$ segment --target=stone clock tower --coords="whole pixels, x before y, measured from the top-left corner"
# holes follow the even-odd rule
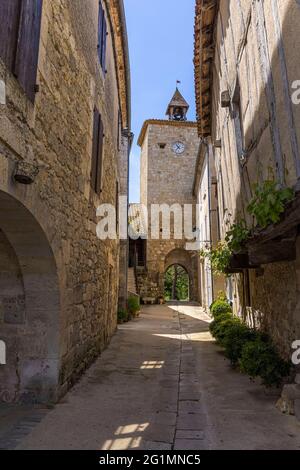
[[[199,146],[199,140],[196,123],[186,120],[189,106],[177,88],[167,108],[168,119],[164,120],[149,119],[144,124],[138,142],[141,149],[141,203],[148,208],[148,213],[151,214],[151,205],[156,204],[180,204],[183,208],[184,204],[196,204],[193,191],[196,164]],[[171,266],[177,264],[185,268],[189,275],[190,281],[190,300],[198,301],[198,252],[185,251],[187,239],[175,239],[173,234],[169,240],[152,240],[150,230],[151,226],[149,221],[149,235],[145,249],[145,270],[139,269],[138,283],[141,297],[157,298],[163,295],[164,289],[164,279],[166,270]]]

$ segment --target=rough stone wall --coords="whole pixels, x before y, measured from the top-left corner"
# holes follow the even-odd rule
[[[264,266],[265,272],[263,276],[258,276],[254,273],[251,274],[251,284],[252,304],[251,313],[261,324],[262,328],[271,333],[283,356],[289,359],[292,351],[291,346],[294,341],[300,339],[300,240],[298,237],[297,248],[297,261],[292,263],[277,263],[273,265]]]
[[[119,194],[124,200],[119,206],[121,211],[119,222],[121,224],[127,229],[128,200],[129,184],[129,167],[128,163],[129,153],[129,142],[127,132],[124,135],[120,136],[121,150],[120,154],[119,175]],[[118,303],[120,309],[126,309],[127,305],[128,289],[128,277],[129,255],[129,245],[128,238],[120,240],[119,270],[119,299]],[[126,207],[125,207],[125,198],[126,200]]]
[[[149,124],[142,147],[141,172],[141,202],[147,206],[149,218],[149,237],[151,237],[151,222],[150,217],[152,204],[180,204],[183,209],[183,204],[193,204],[195,216],[195,199],[193,195],[193,185],[199,141],[196,127],[194,123],[180,125],[167,122],[163,124]],[[176,249],[179,253],[185,250],[187,239],[178,240],[174,239],[173,227],[171,223],[171,240],[155,240],[150,238],[147,242],[147,275],[142,278],[142,295],[156,298],[164,294],[164,276],[167,266],[165,265],[167,256]],[[197,264],[194,260],[193,253],[187,253],[184,266],[190,274],[191,282],[191,300],[198,300],[198,279]],[[179,141],[186,145],[185,152],[177,157],[172,150],[172,144]],[[160,148],[160,144],[165,144],[165,148]]]
[[[96,238],[96,209],[101,202],[116,204],[116,182],[118,178],[118,161],[117,134],[119,107],[118,93],[111,28],[108,22],[108,36],[106,74],[101,70],[97,53],[98,1],[44,0],[37,83],[40,89],[32,106],[16,80],[0,61],[0,78],[6,85],[6,105],[0,107],[0,190],[10,195],[28,209],[41,228],[49,244],[57,270],[60,297],[58,329],[59,347],[51,353],[57,364],[58,384],[50,399],[55,399],[67,389],[107,344],[116,329],[119,273],[119,243],[115,241],[101,241]],[[103,190],[100,197],[93,192],[90,182],[93,123],[93,111],[95,104],[99,108],[104,124]],[[16,161],[32,162],[40,170],[33,185],[26,187],[14,182],[12,178]],[[1,367],[0,372],[1,391],[6,388]],[[45,321],[51,324],[53,312],[49,311]],[[27,316],[31,308],[30,301],[26,301],[25,307]],[[42,263],[35,266],[36,276],[42,269]],[[20,329],[12,332],[12,337],[23,334]],[[22,356],[23,352],[20,348],[14,355]],[[1,323],[0,334],[7,327]],[[43,309],[47,312],[47,298]],[[8,353],[8,362],[14,359]],[[39,381],[39,371],[35,371],[36,377]],[[17,362],[11,366],[19,368]]]
[[[300,4],[295,0],[279,0],[244,2],[233,0],[220,3],[215,35],[216,47],[213,81],[213,118],[212,127],[213,141],[222,140],[222,149],[215,148],[219,193],[219,204],[221,216],[221,226],[223,234],[238,216],[245,218],[250,226],[253,222],[246,210],[249,200],[253,197],[253,183],[274,178],[288,186],[295,186],[299,180],[300,107],[293,104],[291,98],[293,82],[299,79],[299,64],[295,59],[295,47],[298,43],[298,27],[300,19]],[[298,288],[296,284],[299,276],[298,258],[296,263],[282,263],[266,266],[263,276],[250,273],[251,308],[256,312],[260,312],[261,319],[286,357],[290,356],[292,340],[300,338]],[[240,312],[246,307],[242,276],[235,276],[235,311]],[[228,108],[222,108],[220,102],[221,92],[228,90],[237,103],[232,114]],[[241,166],[241,156],[246,159]],[[240,93],[236,85],[237,81],[240,87]],[[240,102],[235,100],[239,94]]]
[[[148,134],[146,134],[141,151],[141,159],[140,180],[140,192],[141,204],[142,204],[146,207],[148,207]]]

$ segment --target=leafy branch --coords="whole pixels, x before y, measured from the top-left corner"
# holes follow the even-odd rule
[[[229,249],[232,253],[236,253],[242,250],[243,247],[250,235],[250,231],[247,227],[246,222],[243,218],[241,221],[239,221],[232,225],[231,229],[226,233],[225,240]]]
[[[275,181],[266,181],[260,185],[259,184],[254,187],[254,196],[247,209],[249,213],[256,219],[257,223],[261,228],[265,228],[269,225],[278,223],[287,203],[291,202],[295,196],[295,191],[290,188],[286,188],[280,189]]]
[[[213,272],[217,275],[220,275],[225,273],[229,265],[232,253],[228,247],[227,243],[220,242],[216,248],[212,249],[201,250],[200,255],[203,259],[207,258],[210,261]]]

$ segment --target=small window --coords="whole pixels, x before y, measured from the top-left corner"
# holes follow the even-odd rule
[[[159,143],[158,145],[160,149],[165,149],[166,148],[166,144],[164,143]]]
[[[103,154],[103,147],[104,131],[102,119],[99,112],[96,107],[94,111],[93,136],[92,162],[91,175],[91,185],[94,191],[99,195],[102,191],[102,176]]]
[[[105,71],[106,61],[106,55],[107,31],[107,25],[104,8],[103,9],[102,3],[103,2],[99,1],[99,8],[98,29],[98,53],[100,64],[102,68],[103,71]]]

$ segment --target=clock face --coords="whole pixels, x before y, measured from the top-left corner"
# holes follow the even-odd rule
[[[172,149],[173,151],[176,155],[180,155],[183,154],[185,150],[185,146],[184,143],[180,142],[176,142],[172,145]]]

